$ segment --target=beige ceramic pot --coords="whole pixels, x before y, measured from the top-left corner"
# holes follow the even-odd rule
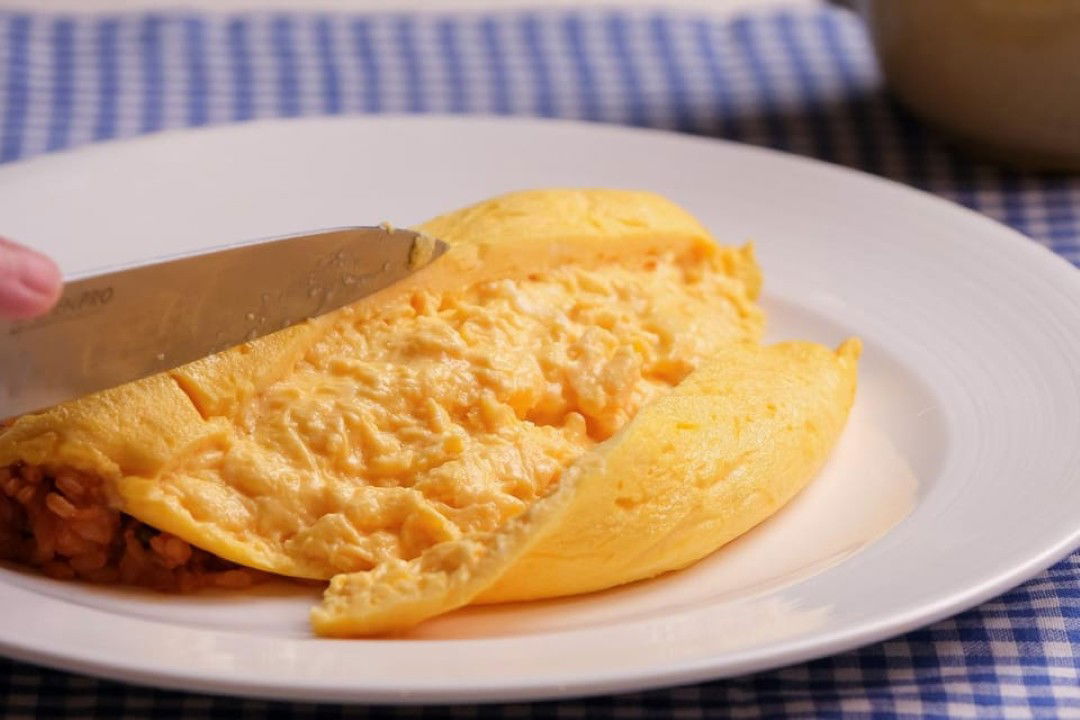
[[[973,149],[991,157],[1032,168],[1080,171],[1080,0],[851,0],[843,3],[854,8],[867,23],[888,84],[900,101],[921,117],[942,128]]]

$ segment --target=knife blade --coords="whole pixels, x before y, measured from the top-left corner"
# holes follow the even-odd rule
[[[56,306],[49,314],[27,321],[0,321],[0,419],[13,417],[168,370],[344,306],[395,283],[440,256],[448,248],[443,242],[406,230],[379,226],[338,228],[222,246],[206,251],[114,268],[69,279]]]

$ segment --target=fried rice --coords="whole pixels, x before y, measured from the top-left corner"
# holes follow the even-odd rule
[[[146,587],[165,592],[188,592],[209,587],[236,589],[245,588],[269,578],[267,574],[237,565],[193,546],[178,537],[157,530],[111,507],[100,479],[71,469],[54,470],[22,464],[0,469],[0,557],[37,568],[50,577]]]

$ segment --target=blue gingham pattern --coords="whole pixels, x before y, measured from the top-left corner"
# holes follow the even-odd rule
[[[0,161],[11,161],[72,146],[168,129],[273,117],[394,112],[524,114],[638,125],[726,137],[854,166],[929,190],[1008,223],[1080,265],[1080,178],[1014,172],[968,159],[886,100],[865,34],[856,20],[838,10],[754,13],[723,21],[684,13],[586,10],[440,15],[360,15],[270,14],[228,16],[149,14],[82,16],[0,13]],[[472,707],[391,708],[320,706],[210,697],[126,686],[0,660],[0,700],[10,717],[377,718],[683,717],[784,718],[973,718],[1080,717],[1080,554],[1075,554],[1025,585],[981,607],[914,633],[850,653],[751,677],[660,691],[566,702]]]

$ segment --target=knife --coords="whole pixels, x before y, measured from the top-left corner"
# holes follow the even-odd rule
[[[345,227],[228,245],[206,251],[113,268],[68,279],[56,307],[47,315],[27,321],[0,321],[0,421],[164,371],[345,306],[398,281],[439,257],[448,247],[443,243],[415,232],[383,226]]]

